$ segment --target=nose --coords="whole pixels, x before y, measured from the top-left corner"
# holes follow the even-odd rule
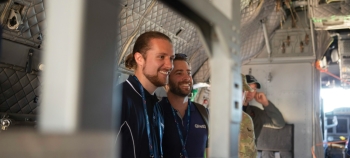
[[[167,69],[169,71],[171,71],[173,68],[173,60],[169,57],[166,61],[165,59],[164,68]]]
[[[185,73],[183,80],[187,81],[191,80],[191,75],[190,75],[187,73]]]

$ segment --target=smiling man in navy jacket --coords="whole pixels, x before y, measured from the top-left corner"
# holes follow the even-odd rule
[[[203,110],[207,118],[208,114],[206,109],[201,105],[191,102],[188,97],[192,90],[193,81],[191,75],[191,69],[188,62],[186,61],[187,57],[185,54],[175,54],[174,67],[169,76],[169,81],[167,89],[167,99],[165,96],[160,103],[164,111],[164,122],[165,128],[163,142],[164,158],[176,158],[180,157],[189,158],[199,158],[204,157],[204,154],[208,146],[208,130],[207,123],[202,115]]]
[[[130,75],[128,79],[120,85],[123,89],[122,94],[122,106],[120,127],[118,127],[117,142],[121,141],[121,152],[119,156],[123,158],[145,158],[149,157],[160,158],[163,156],[162,149],[162,139],[164,128],[164,124],[163,119],[156,95],[154,93],[157,87],[163,86],[166,84],[169,72],[172,71],[174,54],[172,43],[169,37],[159,32],[152,31],[142,34],[136,41],[132,53],[126,58],[125,65],[128,68],[135,70],[135,75]]]

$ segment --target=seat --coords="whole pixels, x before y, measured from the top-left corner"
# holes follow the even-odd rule
[[[258,158],[293,158],[294,146],[294,125],[292,124],[286,124],[284,128],[280,129],[276,129],[268,128],[264,127],[261,132],[257,140],[257,142]]]

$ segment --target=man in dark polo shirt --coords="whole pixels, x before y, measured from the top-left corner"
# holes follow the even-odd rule
[[[167,90],[167,97],[164,97],[160,103],[164,112],[164,123],[165,127],[164,132],[163,142],[164,158],[177,158],[181,157],[192,158],[203,158],[208,145],[208,128],[197,107],[202,105],[197,104],[197,106],[189,100],[188,96],[192,90],[193,81],[191,75],[191,69],[188,62],[186,61],[187,57],[185,54],[175,54],[174,67],[169,76],[169,82],[166,88]],[[203,110],[207,113],[207,110]]]
[[[135,75],[130,75],[128,79],[119,86],[122,86],[122,106],[120,127],[117,128],[117,142],[121,142],[120,147],[122,148],[118,154],[120,158],[146,158],[150,157],[159,158],[163,157],[162,148],[162,137],[164,130],[164,122],[156,95],[154,93],[157,87],[163,86],[166,84],[168,76],[173,67],[172,63],[174,58],[173,47],[170,38],[159,32],[147,32],[139,36],[135,43],[132,53],[128,55],[125,62],[125,66],[130,69],[134,69]]]

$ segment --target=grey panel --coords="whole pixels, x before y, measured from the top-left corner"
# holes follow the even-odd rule
[[[312,56],[312,45],[309,37],[309,42],[305,41],[305,36],[308,35],[310,36],[310,30],[306,29],[281,29],[276,31],[271,41],[271,56],[274,57],[293,57],[308,56]],[[287,39],[289,35],[290,41],[289,46],[287,43]],[[284,52],[282,46],[284,42],[285,48]],[[302,48],[300,45],[301,41],[303,44]]]
[[[26,73],[24,68],[6,64],[0,62],[0,112],[16,113],[29,114],[37,114],[37,108],[39,105],[38,100],[39,94],[40,96],[41,84],[42,82],[40,77],[36,71],[30,74]]]
[[[30,46],[19,44],[15,42],[3,39],[2,39],[1,43],[2,45],[2,49],[0,55],[1,53],[0,62],[1,62],[5,63],[22,67],[25,67],[28,59],[28,53],[30,49],[33,49],[34,51],[32,59],[32,68],[36,70],[38,70],[39,65],[41,62],[42,64],[41,59],[42,50],[38,49],[32,48]]]
[[[258,80],[261,85],[261,89],[258,91],[264,92],[269,100],[274,103],[276,107],[280,110],[287,124],[294,124],[294,144],[303,144],[305,145],[294,146],[294,158],[300,158],[305,157],[305,153],[309,153],[312,145],[312,136],[313,132],[320,132],[317,130],[312,132],[313,120],[312,116],[313,110],[313,100],[315,92],[313,88],[314,81],[313,74],[313,68],[311,63],[302,63],[288,64],[285,63],[281,64],[268,64],[246,65],[242,66],[242,74],[248,74],[250,67],[252,70],[252,75]],[[256,105],[262,108],[261,105],[254,101],[250,104]],[[272,78],[270,83],[268,79],[271,71]],[[310,148],[305,148],[305,146],[309,146]]]
[[[286,151],[293,152],[294,138],[294,125],[286,124],[284,128],[280,129],[276,129],[268,128],[264,127],[261,131],[260,135],[257,139],[257,150],[276,151]]]

